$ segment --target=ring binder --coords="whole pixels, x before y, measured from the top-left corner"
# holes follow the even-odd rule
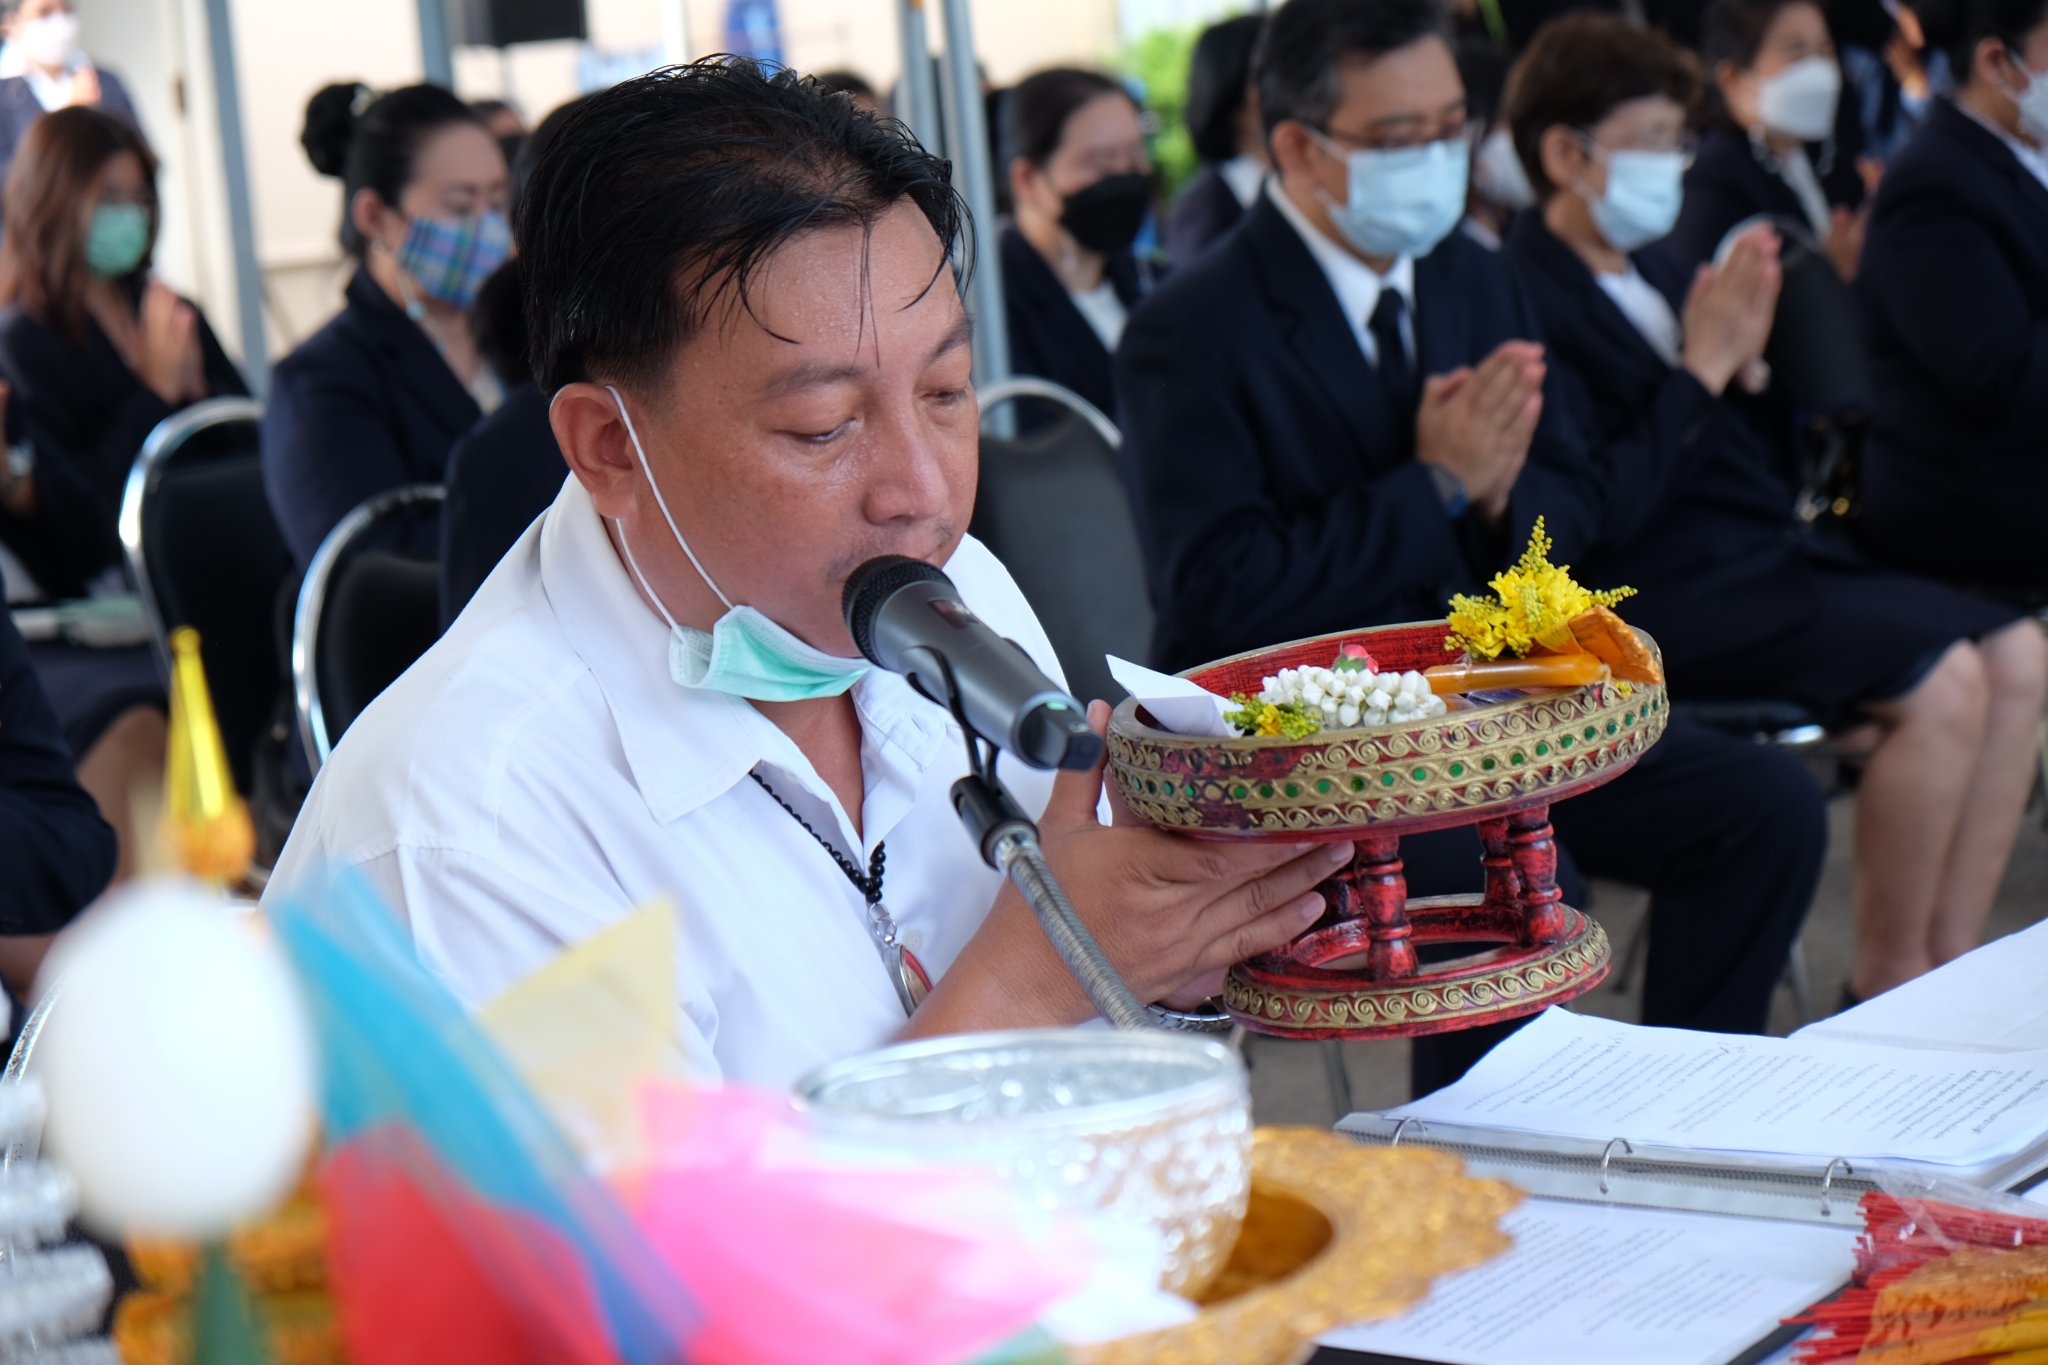
[[[1820,1209],[1823,1217],[1831,1217],[1830,1195],[1837,1168],[1847,1175],[1854,1176],[1855,1172],[1853,1164],[1847,1160],[1839,1157],[1830,1161],[1825,1172],[1820,1192]]]
[[[1388,1144],[1390,1148],[1397,1148],[1408,1126],[1412,1124],[1420,1130],[1426,1131],[1425,1125],[1419,1120],[1412,1117],[1404,1117],[1397,1122],[1394,1128],[1392,1136]]]
[[[1599,1192],[1603,1197],[1610,1193],[1609,1179],[1610,1166],[1616,1146],[1620,1146],[1628,1156],[1634,1156],[1634,1148],[1626,1138],[1616,1137],[1608,1142],[1602,1154],[1599,1171]]]

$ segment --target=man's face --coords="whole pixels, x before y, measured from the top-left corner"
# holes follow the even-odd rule
[[[916,206],[904,201],[887,212],[869,234],[853,227],[803,233],[768,258],[750,279],[748,309],[729,290],[698,334],[678,350],[662,394],[625,396],[653,472],[680,529],[708,573],[733,603],[753,606],[815,646],[844,656],[855,653],[841,614],[841,588],[852,570],[877,555],[900,554],[942,564],[958,545],[972,512],[978,467],[978,407],[972,390],[969,323],[937,236]],[[707,629],[724,608],[690,566],[642,483],[630,489],[623,520],[633,556],[676,619]]]
[[[1303,124],[1283,123],[1275,130],[1274,151],[1285,184],[1319,228],[1331,231],[1323,202],[1347,203],[1349,195],[1348,151],[1413,147],[1466,135],[1466,95],[1451,52],[1443,41],[1433,35],[1377,57],[1355,56],[1339,64],[1338,102],[1319,141]]]

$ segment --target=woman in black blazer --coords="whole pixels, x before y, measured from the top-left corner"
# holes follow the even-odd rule
[[[1542,208],[1517,220],[1507,251],[1541,319],[1561,394],[1610,469],[1655,470],[1665,492],[1624,525],[1611,513],[1583,566],[1588,580],[1635,586],[1629,617],[1659,637],[1676,697],[1785,698],[1813,707],[1834,723],[1875,724],[1879,733],[1859,790],[1856,858],[1859,931],[1852,995],[1879,993],[1976,946],[2010,855],[2034,774],[2033,742],[2048,688],[2048,643],[2030,617],[1927,580],[1871,567],[1845,550],[1802,533],[1765,447],[1720,398],[1735,375],[1764,351],[1777,298],[1777,237],[1767,226],[1744,233],[1722,266],[1694,278],[1639,250],[1675,213],[1692,68],[1668,41],[1605,15],[1564,19],[1532,43],[1509,90],[1508,114]]]
[[[1153,198],[1152,170],[1138,105],[1122,85],[1108,75],[1067,67],[1035,73],[1009,92],[1004,102],[1016,210],[1013,224],[1004,228],[1000,245],[1012,371],[1048,379],[1072,390],[1106,413],[1115,412],[1110,359],[1129,311],[1150,288],[1152,272],[1130,252]]]
[[[1861,470],[1861,529],[1871,550],[1893,562],[1957,581],[2035,591],[2048,587],[2048,342],[2048,58],[2048,0],[1998,0],[1972,7],[1919,4],[1930,43],[1947,51],[1961,82],[1952,99],[1938,101],[1927,125],[1893,164],[1876,199],[1859,285],[1868,322],[1877,406]]]
[[[125,481],[150,430],[177,410],[199,399],[248,391],[197,309],[148,275],[157,222],[154,158],[132,126],[95,109],[76,107],[54,111],[31,127],[5,183],[5,245],[0,247],[0,378],[6,385],[7,470],[0,474],[0,541],[34,582],[34,595],[53,600],[128,589],[120,569],[117,518]],[[85,782],[122,838],[124,860],[134,852],[129,824],[135,795],[161,783],[164,691],[148,647],[95,649],[41,641],[31,651]]]
[[[1206,29],[1196,43],[1191,61],[1185,118],[1202,169],[1181,194],[1169,214],[1163,238],[1168,260],[1179,265],[1190,261],[1237,222],[1256,195],[1268,169],[1265,134],[1251,92],[1250,79],[1253,56],[1265,21],[1260,13],[1229,18]]]
[[[1716,84],[1726,117],[1708,130],[1686,177],[1684,209],[1663,249],[1686,269],[1711,259],[1730,230],[1745,220],[1768,213],[1805,228],[1846,278],[1853,276],[1861,240],[1864,185],[1857,164],[1854,110],[1841,99],[1842,76],[1823,9],[1815,0],[1717,0],[1705,15],[1702,54]]]
[[[328,86],[310,101],[302,141],[316,170],[342,178],[346,197],[341,243],[358,262],[341,313],[277,365],[261,433],[266,487],[287,543],[303,569],[329,531],[353,508],[379,493],[412,483],[441,484],[454,441],[502,398],[502,389],[479,355],[469,320],[477,290],[510,253],[506,164],[497,143],[469,107],[446,90],[422,84],[377,97],[358,84]],[[419,549],[431,554],[435,534],[426,526]]]

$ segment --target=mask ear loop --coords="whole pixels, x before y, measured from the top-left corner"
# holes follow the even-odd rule
[[[723,592],[704,568],[680,531],[653,476],[639,437],[621,396],[613,385],[606,384],[606,388],[613,398],[627,430],[638,460],[659,508],[673,536],[700,577],[728,610],[735,610],[735,605]],[[631,551],[627,548],[628,563],[632,564]],[[640,579],[643,590],[647,587],[645,579]],[[626,542],[621,529],[621,545]],[[640,571],[634,566],[636,578]],[[664,608],[663,616],[669,615]]]

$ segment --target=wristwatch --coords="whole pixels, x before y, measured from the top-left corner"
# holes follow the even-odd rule
[[[1234,1021],[1217,1000],[1213,998],[1194,1011],[1184,1011],[1154,1003],[1147,1006],[1155,1026],[1168,1031],[1213,1034],[1228,1032]]]

